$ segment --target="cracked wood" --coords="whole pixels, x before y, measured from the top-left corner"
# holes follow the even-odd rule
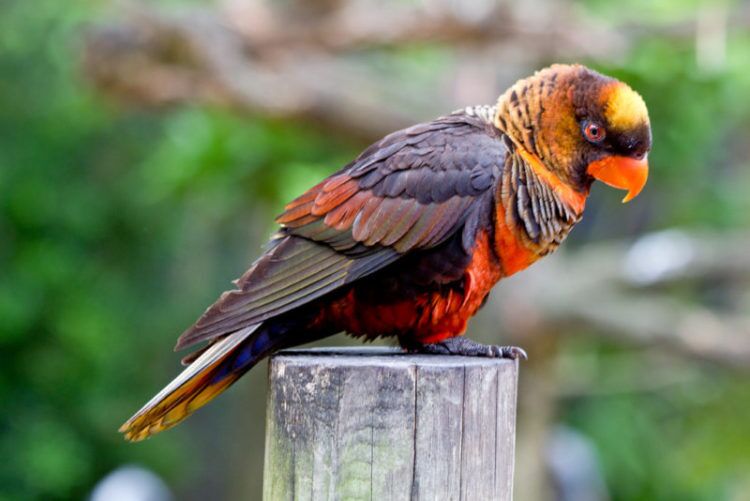
[[[264,496],[266,500],[397,499],[489,499],[512,500],[517,374],[517,363],[506,360],[444,356],[407,355],[395,350],[373,348],[369,349],[325,349],[285,351],[273,358],[270,367],[270,387],[267,416]]]

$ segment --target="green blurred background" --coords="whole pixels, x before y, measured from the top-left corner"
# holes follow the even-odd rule
[[[528,348],[532,360],[522,368],[516,499],[750,500],[750,287],[749,241],[750,217],[750,10],[746,3],[698,1],[552,2],[316,0],[111,2],[103,0],[6,0],[0,3],[0,409],[0,500],[85,499],[102,478],[123,465],[138,465],[162,477],[175,499],[258,499],[262,480],[265,366],[258,367],[223,397],[179,427],[144,443],[127,444],[115,429],[180,369],[172,342],[256,256],[284,202],[338,168],[385,131],[467,105],[491,102],[510,83],[549,63],[580,61],[627,81],[645,96],[655,131],[651,181],[643,195],[626,207],[617,203],[621,194],[597,187],[582,225],[548,267],[516,277],[469,328],[474,338],[489,342],[514,341]],[[560,293],[539,304],[534,293],[514,295],[535,280]],[[616,289],[610,315],[592,320],[603,288]],[[593,289],[569,283],[605,269],[615,277]],[[630,245],[644,234],[667,229],[645,255]],[[647,279],[621,275],[629,256],[646,264]],[[512,319],[503,298],[529,297]],[[568,265],[582,271],[578,277],[550,278]],[[576,492],[564,465],[584,476]],[[672,314],[665,322],[657,305],[668,305]],[[628,317],[616,324],[617,311]]]

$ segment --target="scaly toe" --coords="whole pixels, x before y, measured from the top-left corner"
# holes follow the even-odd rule
[[[520,359],[524,360],[528,360],[528,356],[526,352],[522,348],[514,346],[506,346],[501,348],[501,354],[502,358],[506,358],[514,360],[518,360]]]

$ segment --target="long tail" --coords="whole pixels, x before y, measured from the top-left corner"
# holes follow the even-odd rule
[[[139,441],[179,423],[197,409],[204,405],[226,389],[261,359],[275,349],[278,341],[263,324],[256,324],[229,335],[211,345],[180,374],[146,404],[119,429],[129,441]]]

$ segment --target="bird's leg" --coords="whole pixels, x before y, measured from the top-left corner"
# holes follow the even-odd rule
[[[526,360],[528,358],[526,353],[521,347],[509,346],[485,345],[472,340],[463,336],[456,336],[436,343],[424,344],[414,347],[409,350],[414,353],[472,356],[478,356],[495,358],[520,359]]]

